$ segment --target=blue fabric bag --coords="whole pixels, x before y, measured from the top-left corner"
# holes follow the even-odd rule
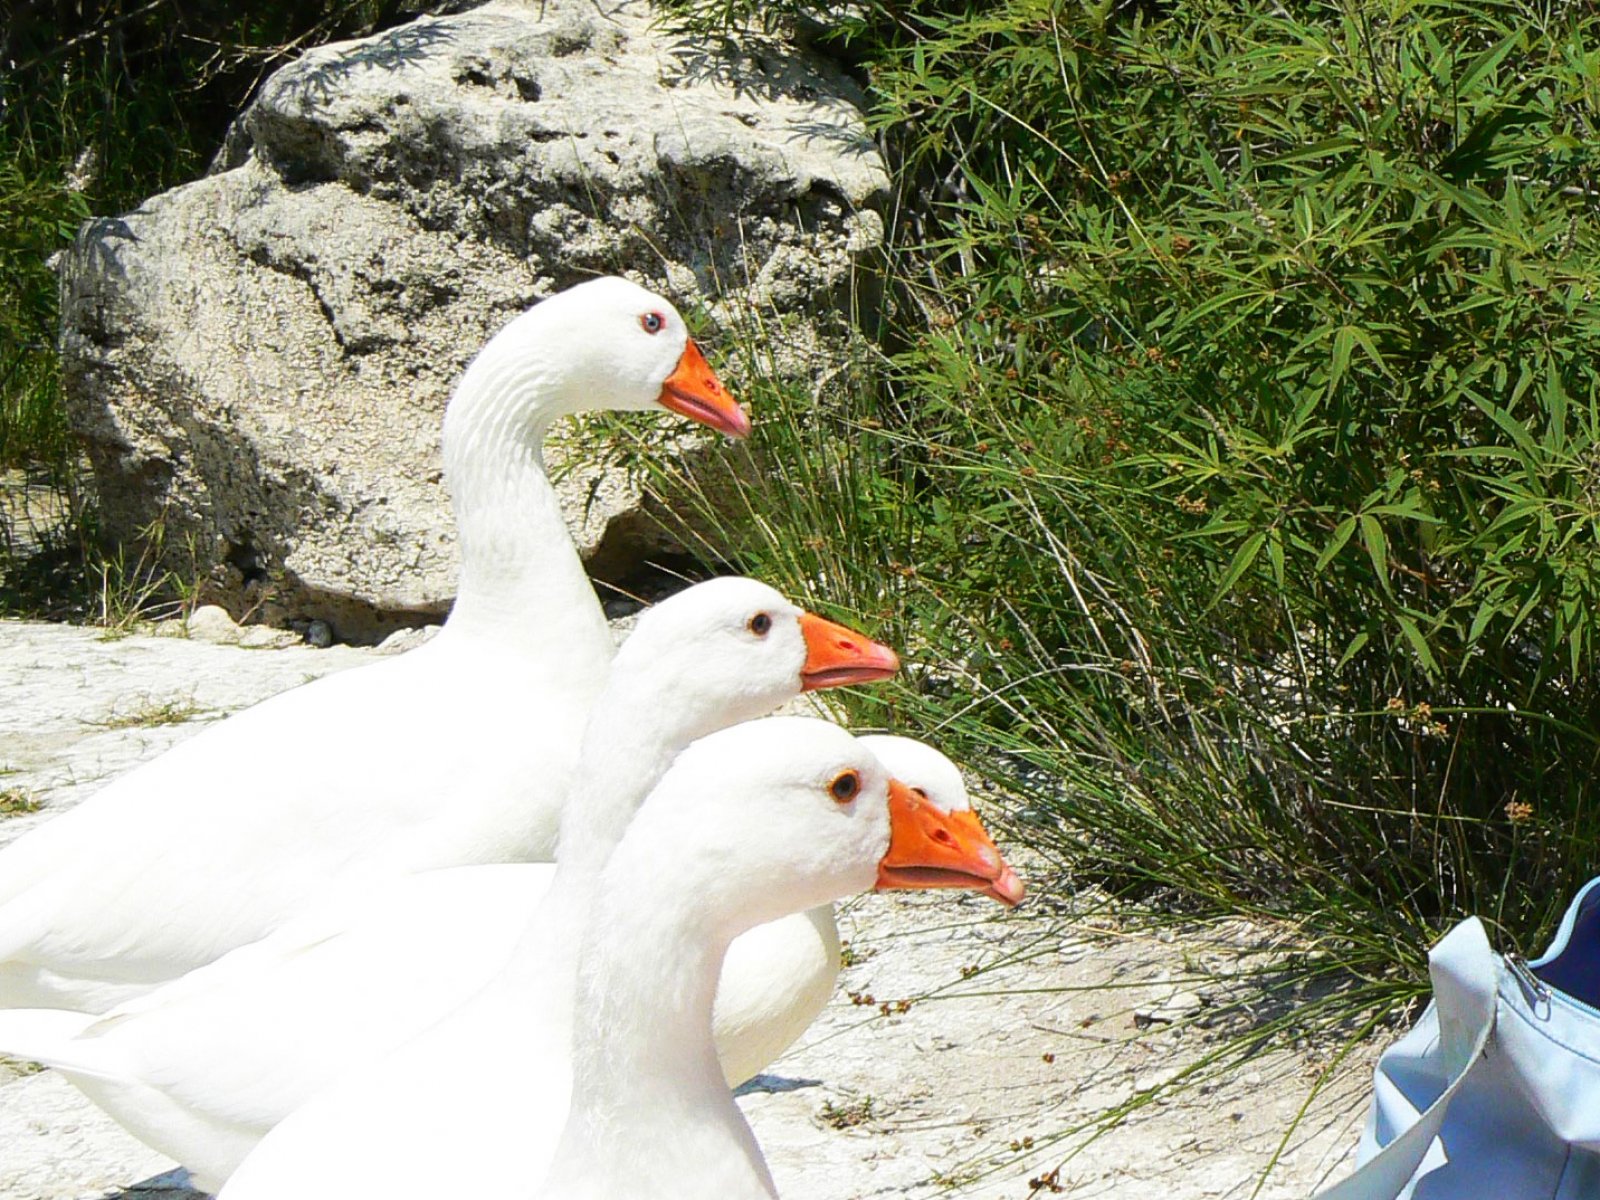
[[[1571,905],[1545,957],[1531,963],[1492,951],[1482,924],[1475,917],[1458,924],[1429,954],[1434,1001],[1413,1029],[1382,1054],[1376,1070],[1374,1098],[1353,1175],[1319,1193],[1316,1200],[1600,1200],[1600,880],[1587,883]]]

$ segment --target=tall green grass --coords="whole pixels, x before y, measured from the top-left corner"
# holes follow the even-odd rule
[[[919,665],[883,716],[942,743],[1012,793],[1022,833],[1110,886],[1190,913],[1245,913],[1291,925],[1314,959],[1371,981],[1339,1019],[1388,1011],[1425,988],[1424,951],[1442,927],[1471,911],[1500,926],[1504,943],[1536,948],[1596,858],[1600,707],[1595,681],[1600,515],[1600,16],[1587,6],[1425,3],[1111,5],[947,2],[863,5],[831,24],[801,5],[689,4],[691,22],[786,21],[839,47],[868,77],[881,139],[897,156],[903,202],[887,287],[893,352],[874,383],[829,396],[822,410],[777,380],[756,399],[761,419],[740,520],[725,521],[717,549],[781,585],[882,618]]]

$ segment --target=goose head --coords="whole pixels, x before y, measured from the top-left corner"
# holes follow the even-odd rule
[[[975,813],[960,769],[943,753],[918,740],[896,735],[865,735],[857,739],[869,748],[895,777],[903,781],[919,796],[947,815],[952,824],[966,827],[975,834],[983,831]],[[1009,906],[1015,906],[1024,898],[1025,888],[1015,871],[1008,867],[983,893]]]
[[[723,923],[728,934],[864,890],[962,886],[987,890],[1009,869],[979,824],[956,823],[893,776],[870,750],[840,727],[813,718],[775,717],[734,726],[700,739],[681,753],[628,829],[627,842],[645,841],[667,861],[709,921]]]
[[[749,419],[723,386],[690,336],[684,319],[667,299],[620,277],[604,277],[584,282],[547,298],[504,326],[469,365],[446,413],[446,442],[452,442],[452,426],[489,426],[500,437],[507,428],[537,440],[552,419],[583,411],[668,409],[736,438],[749,433]]]
[[[655,689],[660,702],[697,725],[690,738],[722,726],[762,716],[807,690],[884,680],[899,668],[894,651],[852,630],[800,609],[771,587],[746,577],[722,577],[699,583],[664,600],[642,614],[635,629],[619,651],[612,667],[614,686]]]

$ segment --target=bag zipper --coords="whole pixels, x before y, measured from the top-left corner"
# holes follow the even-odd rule
[[[1527,994],[1531,993],[1535,1003],[1541,1002],[1552,1005],[1558,1000],[1565,1006],[1593,1019],[1600,1020],[1600,1008],[1558,989],[1547,983],[1535,973],[1524,957],[1512,951],[1503,956],[1508,968]]]
[[[1514,952],[1504,954],[1504,959],[1508,967],[1526,992],[1531,994],[1535,1004],[1540,1003],[1549,1004],[1553,990],[1535,974],[1523,956]]]

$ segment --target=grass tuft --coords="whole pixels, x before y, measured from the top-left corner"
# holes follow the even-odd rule
[[[43,807],[43,803],[35,797],[28,790],[18,787],[0,788],[0,819],[39,812]]]
[[[103,728],[113,730],[132,728],[146,728],[187,723],[207,711],[191,699],[149,700],[131,710],[114,714],[94,723]]]

